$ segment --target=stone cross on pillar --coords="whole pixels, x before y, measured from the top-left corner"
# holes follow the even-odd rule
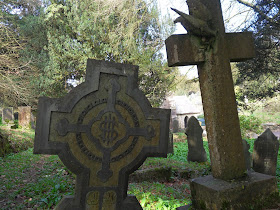
[[[174,9],[181,16],[174,21],[181,22],[184,27],[188,30],[189,34],[179,35],[172,35],[166,41],[167,54],[169,66],[174,66],[197,65],[198,69],[200,86],[202,97],[211,161],[213,177],[225,180],[230,180],[244,176],[245,166],[240,128],[238,116],[232,76],[231,72],[230,61],[242,61],[254,57],[254,47],[251,33],[232,33],[226,34],[223,21],[221,6],[219,0],[187,0],[190,16]]]
[[[34,153],[53,154],[58,154],[63,163],[76,175],[76,181],[75,196],[65,197],[58,205],[56,209],[94,209],[98,210],[107,209],[113,210],[134,209],[142,209],[135,196],[127,196],[128,175],[137,169],[148,156],[166,157],[168,146],[170,110],[152,108],[145,96],[137,87],[138,74],[138,67],[126,64],[119,64],[111,62],[88,60],[87,66],[86,81],[75,88],[62,99],[39,98],[38,113],[34,149]]]

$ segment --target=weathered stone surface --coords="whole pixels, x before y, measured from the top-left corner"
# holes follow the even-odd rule
[[[193,116],[192,115],[188,121],[188,122],[185,134],[187,135],[188,149],[187,161],[200,162],[206,162],[207,160],[207,156],[205,150],[203,146],[203,140],[202,136],[203,130],[200,125],[198,120]]]
[[[207,209],[211,210],[230,209],[260,209],[259,206],[269,199],[274,196],[278,196],[278,191],[275,177],[255,172],[248,172],[248,176],[247,176],[240,180],[236,181],[232,181],[228,182],[220,179],[213,178],[213,176],[211,175],[204,177],[200,177],[192,180],[191,184],[192,202],[194,209]]]
[[[165,41],[167,50],[167,55],[168,63],[169,67],[176,66],[197,65],[206,61],[204,50],[200,45],[199,40],[195,37],[188,34],[180,34],[178,35],[172,35]],[[252,36],[252,32],[243,32],[241,33],[229,33],[225,34],[225,40],[228,47],[228,55],[231,62],[237,62],[242,61],[253,58],[255,56],[255,52],[250,49],[254,49],[254,44]]]
[[[6,107],[8,108],[3,108],[2,111],[2,123],[4,124],[9,123],[14,120],[14,116],[13,107]]]
[[[18,107],[19,112],[18,113],[18,115],[19,125],[23,127],[30,127],[31,125],[31,107],[29,106],[22,106]]]
[[[179,122],[177,118],[173,118],[172,121],[172,129],[173,133],[175,133],[179,132]]]
[[[247,170],[251,170],[252,160],[251,153],[249,152],[250,146],[247,141],[243,139],[242,141],[243,145],[243,149],[245,161],[246,168]]]
[[[276,175],[277,162],[277,158],[279,149],[279,142],[276,137],[271,131],[269,128],[261,135],[260,135],[254,143],[253,158],[253,167],[254,171],[274,176]]]
[[[168,150],[168,154],[173,154],[174,153],[174,149],[173,146],[174,148],[173,134],[172,132],[169,132],[169,139]]]
[[[168,61],[169,66],[189,65],[193,64],[197,65],[202,96],[203,106],[207,132],[213,176],[224,180],[228,180],[242,177],[246,169],[245,165],[242,141],[236,104],[232,77],[230,65],[230,61],[238,61],[250,58],[254,55],[254,50],[250,33],[242,34],[240,33],[227,35],[225,32],[220,1],[218,0],[202,0],[198,1],[192,0],[188,0],[190,15],[199,25],[200,23],[197,19],[206,18],[205,23],[208,29],[216,34],[206,37],[197,36],[197,32],[193,33],[188,33],[191,35],[175,35],[170,37],[166,40]],[[181,20],[183,27],[185,23],[183,15],[181,15]],[[247,49],[243,53],[240,49],[244,47]],[[231,42],[239,40],[237,44]],[[197,7],[199,3],[200,7]]]
[[[40,98],[37,117],[34,153],[58,154],[63,163],[76,175],[76,189],[74,197],[65,197],[58,205],[56,209],[142,209],[135,196],[127,196],[128,175],[137,169],[148,156],[166,157],[168,146],[170,110],[156,109],[152,107],[141,91],[137,88],[138,66],[93,60],[88,59],[86,81],[72,90],[68,95],[60,99]]]

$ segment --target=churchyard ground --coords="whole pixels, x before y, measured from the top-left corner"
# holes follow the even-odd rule
[[[33,149],[29,148],[28,150],[17,153],[12,153],[4,157],[0,158],[0,209],[53,209],[63,196],[74,194],[75,177],[61,162],[57,156],[53,155],[33,155]],[[186,160],[188,148],[185,133],[176,133],[174,136],[174,155],[169,154],[167,159],[161,158],[148,158],[138,171],[133,174],[129,182],[128,193],[136,196],[144,209],[175,209],[180,206],[189,204],[191,199],[189,184],[189,179],[210,173],[209,151],[206,138],[204,138],[204,147],[206,151],[208,160],[206,163],[193,163]],[[17,129],[13,130],[3,125],[0,128],[2,133],[7,133],[15,144],[19,148],[17,152],[31,146],[30,143],[34,137],[34,132],[30,130]],[[276,125],[278,123],[280,112],[275,112],[266,117],[269,118],[262,123],[276,121]],[[278,182],[278,189],[280,189],[280,158],[278,158],[276,174]],[[142,176],[142,172],[150,170],[161,171],[153,176]],[[254,139],[246,139],[250,146],[251,154],[253,150]],[[261,110],[254,113],[265,113]],[[164,173],[162,177],[159,173]],[[28,145],[27,147],[22,145]]]

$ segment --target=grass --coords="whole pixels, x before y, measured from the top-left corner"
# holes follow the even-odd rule
[[[6,145],[5,154],[2,155],[6,155],[10,153],[17,153],[28,149],[29,148],[33,147],[35,132],[34,134],[34,130],[26,129],[10,129],[10,126],[2,125],[0,127],[0,133],[7,137],[8,141],[8,145]],[[2,153],[0,151],[0,157]]]
[[[74,182],[74,178],[62,164],[57,156],[39,155],[33,155],[32,149],[28,149],[27,151],[11,155],[0,159],[0,172],[1,176],[0,185],[3,186],[0,190],[0,205],[1,209],[12,209],[16,207],[17,209],[36,208],[50,208],[57,204],[58,201],[65,195],[73,193]]]
[[[0,209],[53,209],[64,195],[70,195],[74,193],[75,179],[75,175],[67,170],[56,155],[34,155],[31,147],[26,151],[15,154],[11,154],[0,159]],[[190,203],[191,193],[190,195],[189,180],[178,176],[177,173],[178,170],[188,170],[196,176],[206,175],[210,173],[210,165],[208,147],[207,141],[204,141],[204,146],[209,160],[205,163],[199,163],[187,162],[187,147],[186,138],[182,133],[175,134],[180,137],[180,142],[174,143],[174,154],[169,154],[167,158],[148,158],[140,169],[148,169],[158,167],[172,167],[173,175],[170,180],[159,182],[157,180],[140,182],[129,182],[128,194],[135,194],[144,210],[161,209],[172,210]],[[277,179],[280,180],[280,164],[278,161],[277,174]],[[254,140],[247,140],[251,146],[250,151],[252,153]],[[280,190],[279,181],[278,186]]]

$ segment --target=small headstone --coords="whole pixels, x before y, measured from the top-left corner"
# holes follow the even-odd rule
[[[168,150],[168,154],[174,154],[174,151],[173,144],[174,146],[173,141],[173,133],[171,132],[169,132],[169,139]]]
[[[188,117],[187,115],[184,119],[184,128],[187,128]]]
[[[36,117],[34,116],[32,112],[31,113],[31,129],[35,129],[36,127],[35,121],[36,123]]]
[[[14,112],[14,120],[18,120],[18,112]]]
[[[279,147],[279,143],[276,137],[271,131],[268,127],[265,132],[258,137],[254,144],[253,157],[253,167],[254,171],[261,173],[270,175],[275,176],[276,174],[277,163],[277,159]]]
[[[29,106],[20,106],[19,108],[18,106],[19,114],[18,112],[19,116],[18,117],[19,121],[19,125],[23,127],[30,127],[31,123],[31,107]]]
[[[2,123],[5,124],[12,123],[10,122],[14,120],[14,118],[13,107],[6,107],[8,108],[3,108],[2,113]]]
[[[172,127],[173,133],[175,133],[179,132],[179,122],[177,118],[174,118],[172,121]]]
[[[34,149],[34,153],[58,154],[63,163],[76,175],[76,185],[75,196],[65,197],[55,209],[104,209],[109,210],[142,209],[135,196],[127,195],[128,176],[140,166],[148,156],[161,157],[166,157],[168,149],[170,110],[152,108],[149,102],[142,92],[137,88],[138,72],[138,66],[93,60],[89,59],[87,65],[86,81],[75,88],[62,99],[39,98]]]
[[[200,125],[198,120],[193,116],[192,115],[188,121],[188,125],[185,134],[187,135],[188,149],[187,161],[198,162],[206,162],[207,160],[207,156],[205,150],[203,146],[203,140],[202,136],[203,130]]]
[[[251,156],[251,153],[249,152],[250,146],[247,141],[243,139],[242,141],[243,145],[243,149],[245,161],[246,168],[247,170],[251,170],[251,161],[252,163],[251,158],[252,160]]]

